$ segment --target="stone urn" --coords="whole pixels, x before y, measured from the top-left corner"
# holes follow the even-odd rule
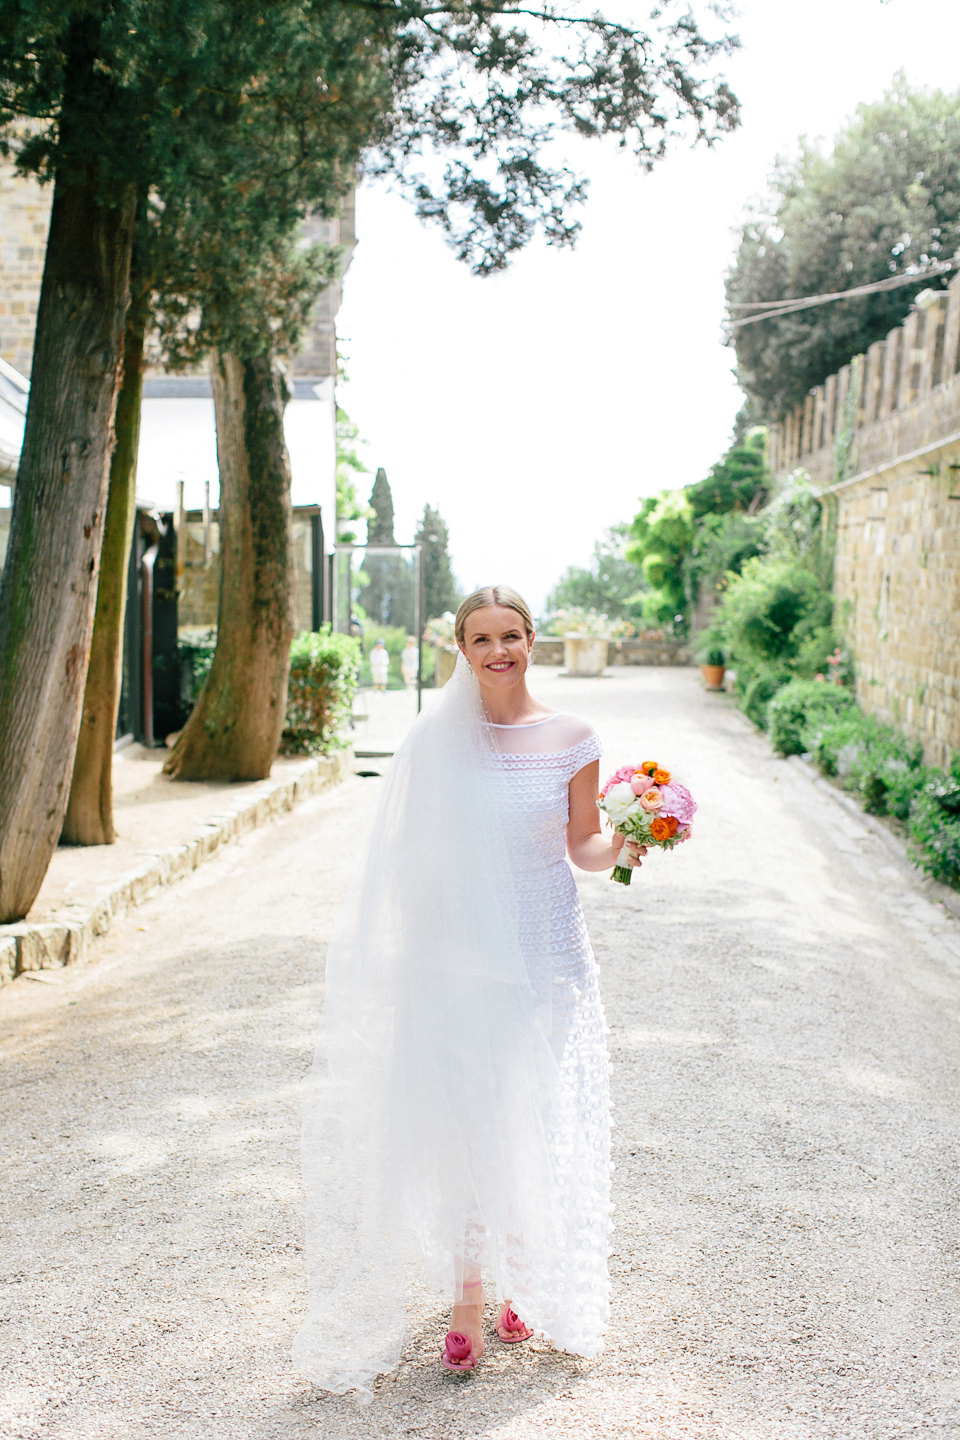
[[[589,677],[601,676],[606,666],[608,655],[608,640],[602,637],[578,635],[565,635],[564,640],[564,652],[565,672],[568,676]]]
[[[440,688],[445,685],[454,673],[456,667],[458,648],[450,648],[443,646],[435,646],[436,660],[434,682],[436,688]]]
[[[725,672],[725,665],[701,664],[700,669],[706,690],[717,691],[722,690]]]

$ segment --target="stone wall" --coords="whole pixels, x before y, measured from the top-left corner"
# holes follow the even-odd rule
[[[865,709],[922,741],[927,763],[944,764],[960,744],[960,316],[960,276],[947,291],[922,296],[905,323],[815,391],[770,435],[769,461],[780,477],[800,466],[807,471],[826,502],[826,520],[837,531],[834,583],[836,623],[855,658],[857,698]]]
[[[690,656],[683,643],[670,637],[654,635],[609,642],[608,666],[629,665],[685,665],[690,663]],[[563,638],[548,637],[535,639],[533,653],[533,663],[538,664],[562,666],[564,662]]]
[[[39,298],[52,199],[52,186],[41,187],[37,182],[18,176],[8,163],[0,166],[0,356],[23,375],[30,376],[36,313]]]
[[[53,193],[52,185],[40,186],[35,179],[18,176],[10,164],[0,164],[0,356],[24,375],[30,376],[36,316],[38,306]],[[302,231],[305,241],[337,245],[342,249],[340,280],[323,291],[314,308],[310,326],[292,366],[293,376],[319,379],[337,374],[335,318],[342,299],[342,281],[356,245],[354,191],[345,195],[340,216],[327,219],[312,215],[303,222]],[[165,372],[153,368],[146,373],[150,379]]]

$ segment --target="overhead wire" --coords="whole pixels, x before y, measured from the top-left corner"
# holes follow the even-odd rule
[[[770,302],[734,302],[729,305],[729,309],[755,309],[758,313],[729,320],[729,328],[733,330],[768,318],[772,318],[840,300],[855,298],[912,284],[919,284],[925,279],[938,277],[957,267],[960,259],[956,257],[952,259],[933,262],[919,270],[890,277],[881,281],[873,282],[844,291]]]

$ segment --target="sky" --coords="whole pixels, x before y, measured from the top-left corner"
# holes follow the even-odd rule
[[[746,0],[732,24],[744,47],[721,66],[744,107],[742,128],[713,148],[677,149],[649,176],[628,156],[602,143],[570,142],[568,158],[591,181],[580,240],[574,252],[533,243],[504,275],[475,279],[400,196],[381,183],[363,185],[357,204],[358,243],[337,324],[349,376],[338,395],[367,443],[361,454],[370,468],[385,467],[395,500],[397,540],[408,541],[425,502],[437,505],[449,526],[455,574],[464,588],[501,581],[516,585],[540,613],[550,588],[567,566],[589,564],[594,543],[607,526],[631,518],[640,496],[700,480],[726,447],[742,397],[731,374],[733,352],[722,344],[723,288],[745,203],[762,192],[776,155],[794,153],[800,134],[830,138],[859,102],[877,99],[901,66],[913,84],[960,88],[960,7],[955,0],[930,0],[921,11],[905,0]]]

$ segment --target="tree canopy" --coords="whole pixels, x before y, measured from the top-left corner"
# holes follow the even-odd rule
[[[422,546],[422,556],[424,591],[424,622],[457,610],[460,600],[458,588],[454,578],[448,549],[449,535],[447,524],[437,508],[426,503],[414,540]]]
[[[803,138],[796,158],[778,160],[767,198],[756,205],[743,226],[737,256],[727,282],[728,305],[838,292],[903,273],[934,258],[952,258],[960,246],[960,93],[911,88],[900,73],[879,102],[861,105],[828,149]],[[920,279],[912,285],[744,325],[732,331],[738,377],[759,419],[776,420],[817,385],[903,321],[918,290],[946,284],[945,280]],[[731,319],[748,313],[731,307]]]
[[[637,623],[642,619],[642,602],[645,583],[641,572],[636,565],[626,558],[627,525],[618,525],[608,529],[594,547],[593,559],[589,567],[568,567],[547,597],[547,611],[576,610],[594,611],[614,619],[622,619]]]

